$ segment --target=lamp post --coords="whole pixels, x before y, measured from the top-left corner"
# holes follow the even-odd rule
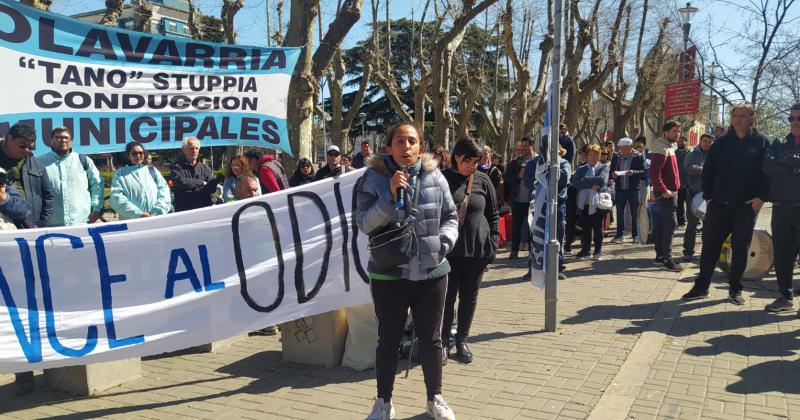
[[[726,94],[726,90],[723,88],[721,91],[721,104],[720,123],[724,126],[726,126],[726,124],[725,117],[726,119],[725,110]]]
[[[687,2],[685,7],[677,9],[681,19],[683,34],[683,51],[681,55],[680,66],[680,80],[678,81],[684,82],[690,79],[689,70],[689,56],[688,51],[689,35],[693,16],[698,12],[698,8],[691,6],[691,3]],[[680,115],[679,120],[682,127],[686,119],[684,115]]]
[[[708,125],[708,132],[713,134],[713,123],[712,119],[714,100],[714,91],[715,71],[719,67],[716,62],[712,62],[712,63],[709,67],[709,75],[710,79],[709,84],[710,88],[709,95]]]
[[[360,119],[361,129],[361,133],[362,141],[366,139],[365,136],[365,127],[364,129],[365,119],[367,115],[367,114],[361,111],[358,115]]]

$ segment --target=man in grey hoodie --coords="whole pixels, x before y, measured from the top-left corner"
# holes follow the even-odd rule
[[[684,239],[683,262],[690,262],[694,259],[697,231],[697,227],[699,220],[694,214],[692,210],[693,197],[697,194],[702,192],[702,172],[707,153],[714,141],[714,137],[709,134],[703,134],[700,138],[698,146],[685,156],[684,167],[688,184],[687,189],[688,195],[686,201],[686,210],[687,226],[684,235]]]

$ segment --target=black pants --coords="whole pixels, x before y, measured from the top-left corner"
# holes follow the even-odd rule
[[[655,219],[652,223],[653,232],[652,235],[657,258],[662,258],[666,261],[672,259],[671,252],[674,232],[677,224],[676,215],[677,193],[673,192],[673,198],[658,198],[654,201],[657,207]]]
[[[442,341],[446,343],[449,341],[454,314],[455,302],[457,296],[459,301],[458,308],[457,332],[455,337],[457,342],[463,342],[469,334],[477,303],[478,294],[484,271],[490,260],[475,258],[447,257],[451,267],[451,271],[448,276],[448,281],[442,326]]]
[[[442,380],[442,359],[443,355],[441,336],[442,317],[447,285],[448,275],[430,280],[412,281],[404,279],[396,280],[371,280],[371,291],[378,323],[378,344],[376,350],[376,373],[378,396],[386,401],[391,400],[394,381],[398,363],[399,347],[405,326],[408,311],[410,307],[419,346],[418,353],[427,390],[428,400],[432,400],[434,395],[441,394]]]
[[[712,201],[708,205],[702,233],[703,240],[700,264],[700,272],[695,282],[695,288],[703,290],[708,289],[725,239],[731,234],[732,259],[729,277],[730,293],[738,293],[742,291],[741,278],[747,264],[748,252],[755,224],[755,213],[751,205],[747,204],[730,205],[722,204],[716,204]]]
[[[694,214],[692,210],[692,199],[695,193],[696,192],[688,191],[688,197],[685,204],[687,224],[684,235],[683,247],[683,256],[692,256],[695,254],[695,250],[697,231],[697,226],[699,223],[699,219]]]
[[[512,230],[511,234],[512,240],[511,252],[515,254],[519,251],[521,241],[526,237],[523,234],[523,229],[527,229],[527,220],[529,207],[529,203],[512,202]]]
[[[603,227],[603,222],[607,213],[597,208],[594,214],[589,215],[589,207],[585,206],[581,212],[581,224],[582,228],[581,237],[581,252],[585,254],[590,252],[592,241],[594,242],[594,254],[600,254],[602,250],[602,242],[604,234]]]
[[[800,206],[789,206],[775,203],[773,207],[772,216],[772,230],[774,250],[774,262],[778,285],[780,293],[788,299],[792,299],[793,279],[793,273],[797,257],[800,250]]]
[[[567,251],[571,251],[574,240],[575,242],[578,217],[577,194],[577,188],[570,186],[567,188],[566,217],[565,236],[563,244],[562,244]]]
[[[682,186],[678,191],[677,195],[678,195],[677,199],[676,210],[677,221],[678,225],[683,225],[687,223],[685,206],[687,202],[687,197],[690,204],[691,202],[691,197],[688,197],[688,189]]]

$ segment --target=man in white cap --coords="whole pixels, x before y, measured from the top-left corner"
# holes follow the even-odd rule
[[[345,172],[353,171],[352,167],[341,164],[341,153],[339,147],[335,145],[329,145],[326,151],[326,158],[327,164],[320,169],[316,174],[314,178],[315,181],[321,180],[325,178],[337,176]]]
[[[619,243],[623,241],[623,234],[625,230],[625,211],[627,206],[630,212],[631,228],[634,243],[639,241],[637,219],[639,203],[639,192],[640,182],[647,174],[644,164],[644,157],[633,150],[633,140],[629,138],[621,138],[617,144],[621,152],[612,160],[609,177],[615,181],[615,203],[617,211],[617,231],[612,243]]]

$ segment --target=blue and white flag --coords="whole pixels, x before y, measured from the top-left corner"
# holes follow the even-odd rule
[[[208,146],[235,145],[268,147],[292,154],[288,139],[286,122],[288,89],[300,48],[268,48],[208,43],[187,38],[144,33],[93,24],[26,6],[11,0],[0,0],[0,76],[4,101],[0,101],[0,135],[4,136],[10,126],[21,121],[36,127],[38,134],[37,154],[47,152],[50,133],[53,127],[68,126],[73,134],[75,150],[82,153],[118,152],[125,149],[126,143],[135,140],[146,144],[149,149],[178,148],[185,137],[196,136]]]

